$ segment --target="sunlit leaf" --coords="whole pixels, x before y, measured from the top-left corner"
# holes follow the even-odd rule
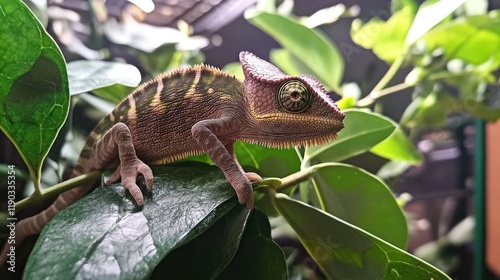
[[[357,44],[367,49],[372,49],[377,56],[389,63],[392,63],[405,50],[405,42],[407,34],[412,24],[415,13],[414,7],[410,5],[406,5],[400,10],[396,12],[386,21],[384,21],[377,17],[372,18],[367,23],[363,24],[360,19],[355,19],[352,24],[351,31],[352,40]]]
[[[424,3],[419,9],[416,14],[412,25],[407,35],[406,40],[406,44],[412,44],[422,37],[423,35],[440,22],[449,15],[467,0],[441,0],[439,1],[432,1]]]
[[[500,11],[491,11],[489,14],[466,17],[460,17],[454,20],[439,26],[430,31],[422,38],[428,46],[429,50],[433,50],[437,48],[443,48],[445,55],[448,59],[457,58],[473,64],[481,64],[489,60],[495,61],[496,65],[500,64],[500,54],[499,50],[500,42]]]

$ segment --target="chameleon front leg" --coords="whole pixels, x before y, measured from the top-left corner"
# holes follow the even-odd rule
[[[233,157],[233,152],[228,150],[223,143],[228,141],[222,141],[226,135],[231,134],[231,126],[232,120],[227,117],[218,119],[210,119],[201,121],[197,123],[191,128],[192,136],[201,148],[223,172],[226,178],[233,187],[237,195],[239,203],[246,204],[248,209],[253,209],[254,203],[253,190],[249,178],[246,176],[238,162]]]

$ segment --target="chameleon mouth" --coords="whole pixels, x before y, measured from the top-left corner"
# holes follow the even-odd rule
[[[246,139],[243,141],[253,144],[255,144],[275,149],[287,149],[295,147],[308,147],[328,144],[328,143],[337,139],[337,133],[332,134],[319,136],[313,138],[307,139],[290,140],[276,141],[270,141],[252,140]]]

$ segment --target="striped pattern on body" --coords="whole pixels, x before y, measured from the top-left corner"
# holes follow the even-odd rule
[[[187,134],[194,123],[202,119],[218,117],[217,106],[222,100],[236,106],[235,98],[241,100],[244,94],[243,85],[236,78],[210,66],[199,65],[164,74],[141,85],[116,106],[114,110],[99,122],[86,141],[71,176],[72,178],[89,172],[107,167],[108,163],[117,157],[117,150],[96,149],[97,144],[113,125],[119,122],[125,123],[130,129],[138,157],[148,164],[172,162],[193,155],[203,153],[193,141],[186,141]],[[38,214],[18,222],[16,236],[18,244],[26,237],[39,233],[42,229],[56,214],[82,197],[91,189],[93,184],[87,184],[69,190],[61,194],[51,206]],[[148,134],[155,130],[150,125],[155,125],[159,124],[167,126],[164,135],[157,137]],[[150,139],[173,144],[164,149],[151,149]],[[183,138],[175,137],[179,135],[178,127],[183,125]],[[208,106],[212,108],[196,117],[192,117]],[[168,151],[175,145],[180,145],[181,149],[177,149],[174,153]],[[192,109],[193,103],[200,107],[197,113]]]

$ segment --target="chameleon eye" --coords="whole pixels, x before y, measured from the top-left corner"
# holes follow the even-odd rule
[[[305,111],[311,107],[313,100],[313,96],[304,83],[298,80],[291,80],[285,82],[279,86],[278,90],[277,99],[279,105],[286,110],[293,113],[300,113]]]

